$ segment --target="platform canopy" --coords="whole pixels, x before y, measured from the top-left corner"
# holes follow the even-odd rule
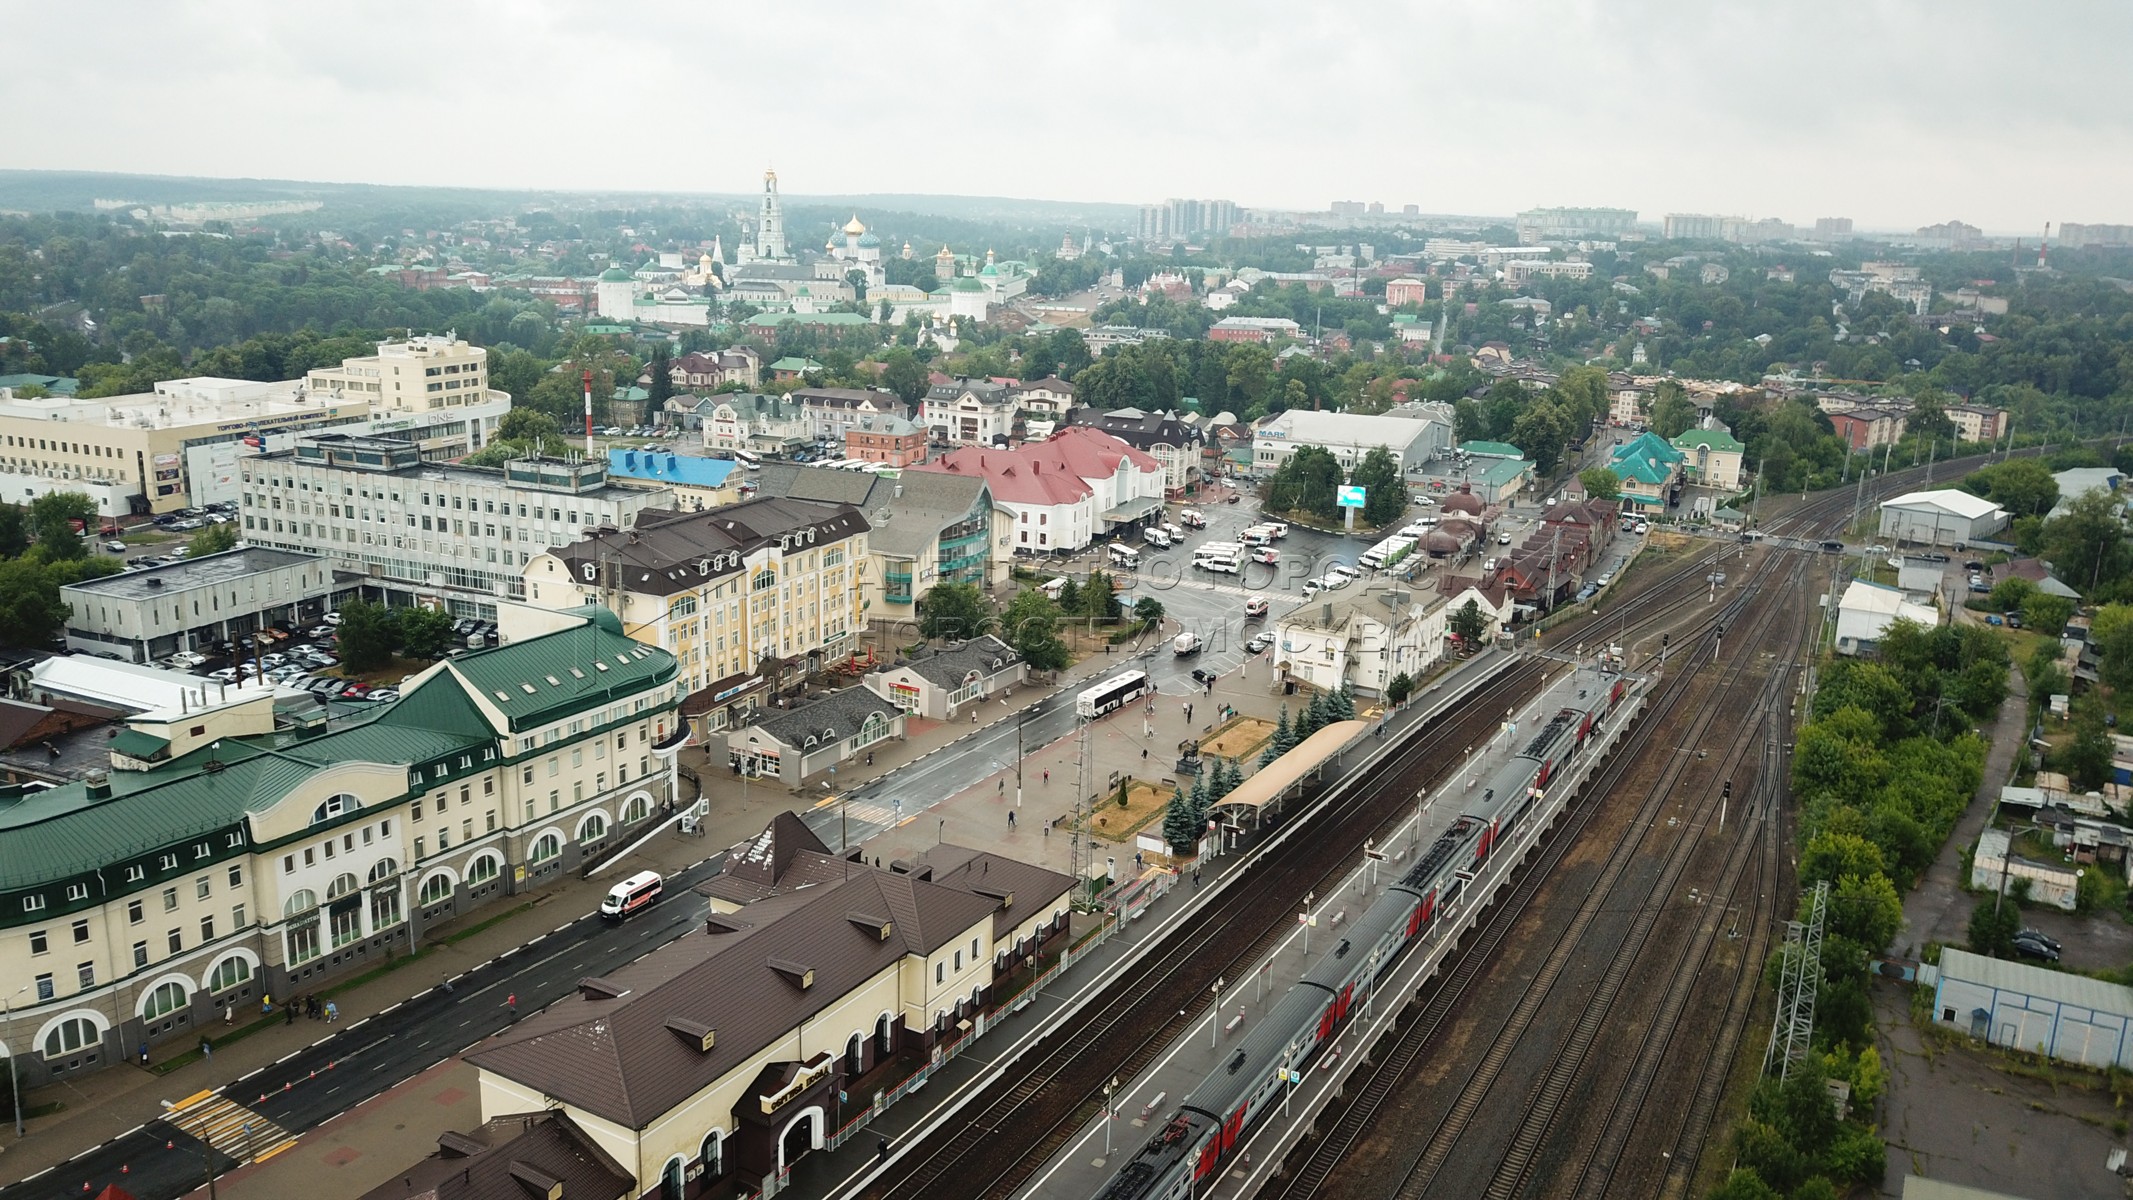
[[[1246,808],[1258,811],[1287,793],[1290,789],[1367,733],[1374,726],[1370,721],[1350,720],[1333,723],[1318,730],[1295,747],[1245,780],[1239,787],[1214,804],[1214,808]]]

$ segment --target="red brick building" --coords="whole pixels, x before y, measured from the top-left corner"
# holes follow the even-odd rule
[[[845,432],[845,455],[850,459],[880,463],[899,468],[916,465],[926,461],[928,442],[925,429],[905,418],[885,415],[866,418],[848,427]]]

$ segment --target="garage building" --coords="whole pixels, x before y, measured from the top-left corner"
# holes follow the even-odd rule
[[[1942,951],[1934,1003],[1935,1020],[1998,1046],[2019,1049],[2094,1068],[2133,1067],[2133,988],[2020,963],[1998,960],[1947,947]]]
[[[1880,536],[1912,544],[1960,546],[1988,539],[2007,525],[2010,515],[1986,499],[1955,489],[1912,492],[1881,504]]]

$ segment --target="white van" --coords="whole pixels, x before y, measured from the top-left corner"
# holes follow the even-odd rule
[[[1140,565],[1141,553],[1135,548],[1116,542],[1107,545],[1107,557],[1113,565],[1129,569],[1135,569]]]
[[[1063,590],[1068,581],[1065,577],[1055,577],[1040,585],[1040,589],[1051,601],[1058,602],[1063,594]]]
[[[633,875],[616,884],[600,903],[599,913],[605,919],[618,921],[655,902],[663,892],[663,879],[657,872],[644,871]]]
[[[1182,657],[1197,653],[1201,648],[1201,643],[1197,633],[1186,631],[1177,635],[1173,640],[1173,651],[1175,656]]]

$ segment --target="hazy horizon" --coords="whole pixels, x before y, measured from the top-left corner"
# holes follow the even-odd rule
[[[2133,222],[2133,92],[2113,56],[2133,39],[2133,7],[2086,1],[2029,13],[1901,0],[1729,9],[1652,0],[1542,4],[1511,12],[1473,3],[1366,3],[1302,14],[1265,3],[1132,6],[1101,0],[1066,11],[939,10],[815,2],[713,13],[673,4],[625,14],[557,4],[371,5],[357,16],[238,1],[134,8],[124,21],[90,10],[17,5],[9,23],[21,46],[66,57],[62,104],[50,75],[0,79],[10,109],[40,116],[0,128],[0,168],[611,195],[747,195],[770,165],[795,201],[871,195],[1021,199],[1066,204],[1142,204],[1173,196],[1230,199],[1247,208],[1314,212],[1341,198],[1444,215],[1505,216],[1535,206],[1621,206],[1654,223],[1668,212],[1715,212],[1809,224],[1818,216],[1849,216],[1862,228],[1900,231],[1955,218],[2014,237],[2066,222]]]

